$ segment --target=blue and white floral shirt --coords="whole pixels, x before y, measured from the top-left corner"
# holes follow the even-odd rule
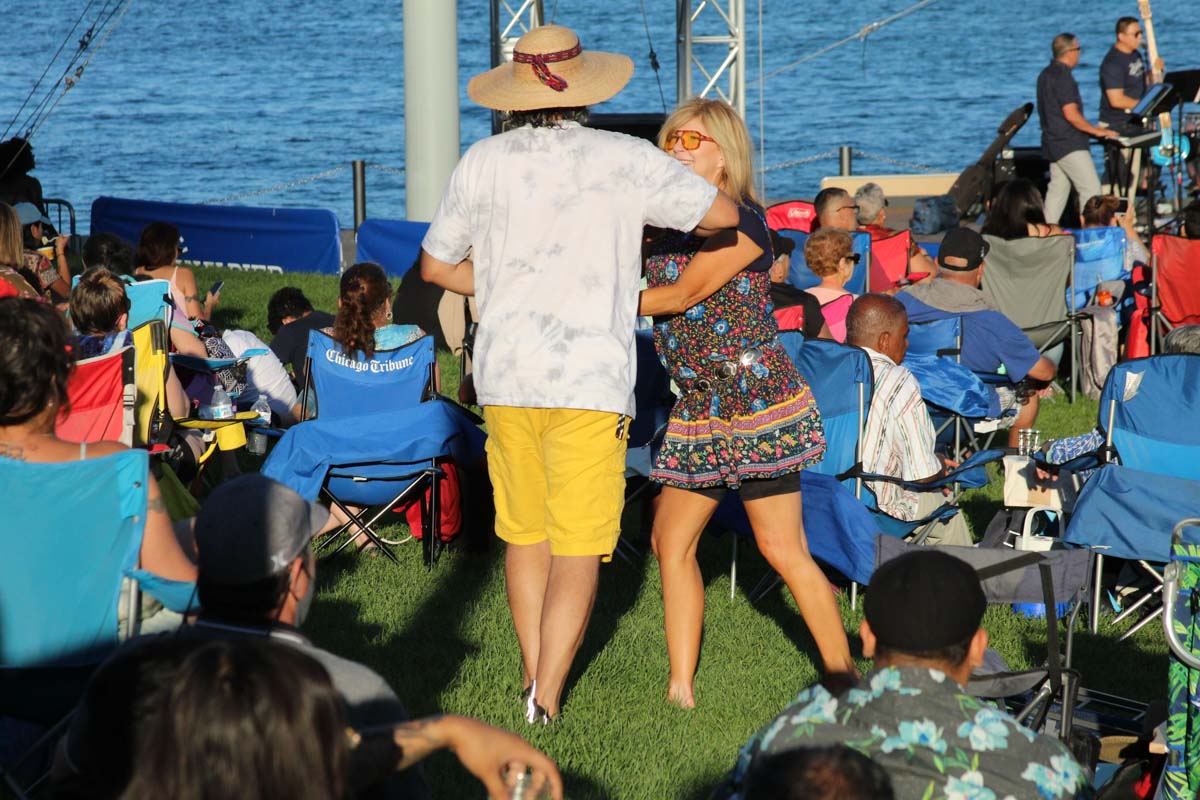
[[[1014,718],[967,694],[958,683],[941,671],[916,667],[887,667],[867,674],[854,689],[835,697],[819,685],[803,691],[778,717],[752,737],[739,754],[735,768],[714,796],[720,800],[739,800],[749,770],[757,757],[801,747],[818,747],[844,744],[872,758],[890,774],[897,800],[1052,800],[1091,797],[1087,776],[1060,741],[1022,727]]]

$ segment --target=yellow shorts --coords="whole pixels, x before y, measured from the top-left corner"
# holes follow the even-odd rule
[[[495,531],[501,539],[511,544],[528,545],[549,540],[553,556],[600,556],[609,561],[618,539],[624,499],[627,422],[619,428],[620,414],[590,410],[489,406],[483,409],[488,432],[486,451],[495,500]]]

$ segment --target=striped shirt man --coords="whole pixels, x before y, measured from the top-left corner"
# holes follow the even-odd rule
[[[912,481],[924,479],[940,471],[943,465],[935,453],[935,431],[915,377],[905,368],[896,364],[891,358],[868,347],[862,347],[871,358],[875,380],[874,391],[863,439],[863,466],[866,471],[893,476]],[[875,493],[880,510],[899,519],[914,520],[919,518],[920,494],[891,483],[869,481],[868,486]]]

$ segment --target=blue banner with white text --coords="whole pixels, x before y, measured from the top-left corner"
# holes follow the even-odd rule
[[[370,261],[380,264],[390,277],[403,277],[415,263],[419,255],[422,242],[430,223],[380,219],[367,219],[359,227],[357,235],[357,262]]]
[[[91,233],[107,232],[117,235],[136,245],[143,228],[151,222],[167,222],[179,228],[185,249],[181,261],[248,271],[341,273],[340,225],[334,212],[323,209],[295,209],[187,204],[100,197],[93,202],[91,214]]]

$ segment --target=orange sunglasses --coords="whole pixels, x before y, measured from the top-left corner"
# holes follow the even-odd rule
[[[716,140],[693,130],[676,130],[669,133],[664,140],[664,146],[666,150],[671,150],[677,142],[682,142],[684,149],[688,151],[693,151],[697,150],[702,142],[706,141],[715,143]]]

